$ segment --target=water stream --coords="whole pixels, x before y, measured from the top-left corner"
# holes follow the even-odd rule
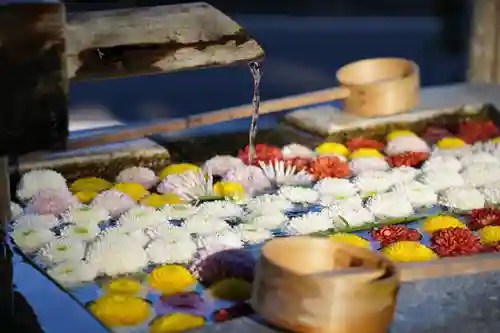
[[[262,67],[262,62],[254,61],[249,63],[249,68],[253,78],[253,92],[252,101],[253,109],[250,128],[249,133],[249,151],[248,155],[249,163],[255,158],[255,141],[257,130],[257,124],[259,116],[260,102],[260,82],[263,74]]]

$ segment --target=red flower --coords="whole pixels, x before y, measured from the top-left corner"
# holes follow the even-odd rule
[[[282,154],[280,148],[274,146],[270,146],[265,144],[256,144],[255,147],[255,158],[250,162],[248,156],[250,147],[248,145],[243,149],[239,151],[238,156],[245,164],[259,165],[259,161],[267,164],[276,160],[282,160]]]
[[[460,228],[448,228],[446,229],[439,230],[433,233],[431,239],[432,248],[440,257],[448,257],[479,253],[483,250],[478,237],[473,234],[471,230]]]
[[[422,236],[417,230],[402,226],[388,225],[373,229],[370,233],[372,239],[380,243],[383,247],[391,244],[398,241],[416,241],[421,240]]]
[[[460,123],[458,129],[458,136],[463,139],[466,143],[470,144],[479,141],[483,141],[491,138],[498,135],[500,131],[496,125],[490,120],[478,120],[476,121],[465,121]]]
[[[442,127],[428,127],[426,131],[422,136],[423,139],[427,142],[431,144],[435,143],[439,140],[446,137],[451,137],[453,136],[451,132],[447,129]]]
[[[339,178],[344,178],[350,176],[350,170],[347,163],[342,161],[336,156],[322,156],[313,160],[309,168],[309,172],[316,180],[330,177]]]
[[[285,166],[295,166],[296,170],[298,172],[309,169],[313,159],[301,157],[294,157],[296,158],[292,158],[286,159],[284,160],[285,164]]]
[[[348,140],[345,144],[350,151],[352,151],[356,150],[360,148],[372,148],[381,151],[383,150],[385,145],[381,142],[376,140],[368,139],[362,137],[359,137]]]
[[[476,230],[489,225],[500,225],[500,210],[492,208],[483,208],[479,209],[474,209],[467,215],[468,227],[473,230]]]
[[[428,159],[428,154],[424,152],[408,152],[404,153],[387,157],[387,161],[391,167],[399,167],[404,166],[413,167],[417,166],[423,162]]]

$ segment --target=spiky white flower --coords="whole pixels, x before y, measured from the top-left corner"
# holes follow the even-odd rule
[[[252,195],[263,191],[268,189],[272,187],[271,183],[262,170],[262,169],[256,166],[250,165],[249,166],[245,165],[245,166],[234,169],[228,171],[224,177],[224,181],[236,182],[240,183],[245,189],[248,194]]]
[[[123,170],[117,175],[116,179],[116,183],[136,183],[142,185],[144,188],[149,189],[156,185],[158,182],[158,178],[155,174],[153,170],[145,167],[139,167],[135,166],[133,167],[127,168]]]
[[[136,205],[135,201],[127,195],[115,189],[112,189],[99,193],[93,200],[91,204],[92,207],[97,207],[105,209],[109,213],[112,218],[115,218],[127,211]]]
[[[414,210],[412,205],[410,201],[405,197],[401,197],[395,192],[387,192],[389,193],[378,194],[372,197],[368,200],[367,207],[378,219],[382,219],[403,218],[412,215]]]
[[[498,164],[490,163],[477,163],[475,164],[471,164],[466,167],[462,170],[461,175],[464,180],[465,185],[469,186],[476,187],[484,186],[491,183],[500,182],[500,175],[499,171],[500,167]]]
[[[192,260],[197,250],[196,244],[190,239],[180,241],[172,242],[162,238],[158,238],[150,243],[146,248],[146,252],[150,261],[154,264],[163,264],[186,263]]]
[[[415,181],[405,184],[398,184],[390,191],[397,193],[397,196],[404,197],[409,200],[412,205],[417,208],[424,207],[429,207],[437,204],[438,200],[438,195],[431,186],[423,184],[417,181]]]
[[[61,190],[67,190],[67,184],[65,178],[59,173],[53,170],[41,169],[43,170],[35,170],[25,173],[21,178],[18,184],[17,193],[18,198],[24,201],[29,199],[42,190],[48,189]]]
[[[10,203],[10,207],[11,219],[14,220],[23,214],[23,210],[21,206],[16,203],[11,201]]]
[[[372,223],[375,219],[375,217],[371,211],[364,207],[360,205],[338,205],[329,207],[330,214],[333,218],[335,222],[335,229],[340,231],[346,228],[352,228],[359,227],[367,223]]]
[[[203,170],[206,174],[210,174],[220,176],[224,176],[228,171],[245,166],[242,160],[233,156],[229,155],[217,155],[206,161],[203,166]]]
[[[45,263],[50,264],[58,264],[64,262],[69,261],[73,262],[82,260],[84,258],[85,250],[85,246],[83,242],[79,240],[75,240],[60,238],[60,239],[53,241],[42,248],[40,250],[37,257]]]
[[[439,198],[440,204],[450,209],[458,211],[469,211],[473,209],[477,209],[485,207],[485,198],[481,192],[477,189],[471,187],[467,187],[453,187],[449,188],[444,191]]]
[[[197,243],[199,248],[211,249],[220,248],[220,247],[228,249],[229,248],[241,248],[244,244],[241,235],[237,229],[230,228],[223,231],[204,235],[197,239]]]
[[[187,240],[191,240],[191,235],[189,230],[184,226],[177,226],[169,223],[165,223],[160,225],[153,229],[149,230],[148,231],[149,236],[154,239],[160,238],[168,242],[175,242]]]
[[[164,213],[161,211],[159,211],[152,207],[141,206],[137,206],[132,208],[121,216],[118,221],[118,224],[123,227],[133,230],[138,229],[143,229],[157,226],[167,220]]]
[[[187,204],[176,204],[172,205],[165,205],[161,210],[162,212],[168,220],[175,220],[184,219],[189,217],[195,214],[198,208],[194,206]]]
[[[325,178],[318,181],[313,188],[322,195],[327,195],[336,197],[339,200],[350,197],[355,196],[358,192],[358,190],[354,184],[347,179],[339,178]]]
[[[404,166],[400,167],[392,168],[391,173],[394,178],[394,183],[407,183],[411,182],[418,176],[420,172],[419,170],[412,167]]]
[[[432,171],[436,171],[448,170],[456,172],[460,171],[462,169],[462,165],[458,158],[451,156],[447,156],[435,155],[437,156],[432,156],[423,164],[422,169],[425,172]]]
[[[349,162],[349,169],[353,175],[360,175],[366,172],[383,171],[389,170],[390,168],[389,164],[382,158],[370,156],[362,157],[354,159]]]
[[[93,281],[97,276],[97,270],[95,266],[80,260],[81,261],[74,261],[62,263],[52,268],[47,270],[48,275],[52,277],[56,281],[60,284],[65,287],[73,287],[80,284],[87,282]]]
[[[98,234],[99,234],[101,230],[98,225],[94,224],[89,224],[87,225],[69,225],[65,227],[61,230],[61,235],[66,238],[71,239],[83,241],[90,241],[96,238]]]
[[[388,156],[399,155],[408,152],[417,152],[428,153],[430,152],[430,148],[426,142],[418,136],[414,135],[405,135],[403,136],[399,136],[395,138],[390,140],[385,147],[385,151]]]
[[[62,218],[64,222],[72,223],[76,225],[83,226],[97,225],[101,222],[109,220],[111,218],[109,213],[105,208],[98,206],[79,205],[72,208],[62,215]]]
[[[273,234],[267,229],[257,228],[253,228],[249,225],[241,225],[240,230],[241,236],[243,241],[248,244],[253,244],[260,243],[264,241],[273,237]]]
[[[491,154],[486,152],[477,152],[475,153],[471,153],[460,157],[460,161],[463,166],[466,167],[470,165],[477,164],[493,164],[497,166],[498,167],[500,163],[500,160]]]
[[[307,234],[315,232],[327,230],[333,227],[333,222],[328,212],[314,212],[305,214],[299,217],[292,218],[289,222],[287,227],[287,231],[293,234],[300,235]]]
[[[182,200],[189,201],[195,201],[201,198],[213,195],[213,179],[212,175],[205,176],[204,172],[196,171],[187,171],[181,174],[173,174],[169,175],[162,181],[158,187],[158,192],[163,193],[173,193],[179,196]]]
[[[200,216],[205,217],[225,219],[236,218],[240,218],[244,215],[244,211],[242,207],[236,204],[229,201],[221,200],[206,202],[200,205],[197,210],[194,216]]]
[[[419,180],[422,183],[430,186],[437,192],[444,190],[451,187],[456,187],[464,185],[464,180],[461,175],[457,172],[450,169],[444,169],[440,170],[429,170],[424,172],[421,176]]]
[[[253,198],[246,202],[246,206],[249,211],[254,212],[268,212],[277,211],[284,212],[288,210],[293,208],[293,203],[289,200],[278,195],[272,194],[265,194]]]
[[[286,215],[280,211],[276,211],[269,214],[265,213],[261,215],[262,214],[255,213],[245,217],[244,226],[248,226],[248,228],[263,229],[273,229],[277,228],[287,221],[288,219]]]
[[[25,226],[14,229],[10,234],[17,246],[25,252],[30,253],[35,251],[47,244],[56,239],[56,236],[48,229],[43,227],[37,226],[26,226]]]
[[[327,207],[332,206],[336,206],[351,207],[351,208],[360,206],[361,208],[363,200],[360,195],[355,195],[355,196],[344,198],[339,199],[338,197],[330,196],[322,196],[320,200],[320,204]]]
[[[29,227],[44,228],[49,229],[55,227],[59,224],[59,220],[53,215],[26,214],[25,214],[18,217],[13,223],[13,229]]]
[[[102,243],[110,243],[108,244],[125,242],[138,244],[140,246],[144,246],[150,239],[142,230],[138,229],[134,230],[117,226],[119,227],[114,227],[108,228],[101,232],[98,237],[98,241]]]
[[[486,186],[484,187],[479,189],[485,198],[486,203],[492,205],[496,205],[500,204],[500,188],[497,186]]]
[[[362,196],[367,196],[380,193],[386,192],[390,187],[394,185],[394,178],[390,172],[378,171],[373,171],[371,172],[367,172],[357,176],[353,181],[357,188],[359,189]]]
[[[450,156],[459,158],[463,156],[474,152],[475,149],[474,149],[472,145],[465,145],[463,146],[451,149],[440,149],[436,147],[433,150],[431,154],[433,156]]]
[[[301,203],[316,203],[319,199],[319,194],[316,190],[308,188],[292,186],[284,186],[279,189],[278,194],[284,198],[292,202]]]
[[[190,233],[203,234],[209,234],[215,232],[220,232],[229,228],[229,226],[223,219],[215,217],[207,217],[199,215],[197,216],[193,216],[185,220],[183,225]]]
[[[294,186],[308,185],[312,183],[313,179],[311,175],[305,171],[298,172],[295,166],[291,165],[287,165],[284,161],[275,161],[268,164],[261,162],[259,164],[265,175],[271,182],[277,186],[287,185]]]
[[[317,155],[314,151],[307,147],[296,143],[292,143],[292,144],[285,145],[281,150],[282,155],[286,159],[299,157],[300,158],[313,158]]]

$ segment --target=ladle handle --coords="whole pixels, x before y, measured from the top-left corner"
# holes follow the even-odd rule
[[[411,263],[403,263],[397,265],[399,272],[401,282],[411,282],[428,279],[454,276],[469,275],[500,270],[500,254],[491,254],[475,255],[456,258],[447,258],[425,262]]]

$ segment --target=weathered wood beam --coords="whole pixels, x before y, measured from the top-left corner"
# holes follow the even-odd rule
[[[75,80],[131,76],[167,72],[204,67],[223,66],[262,58],[264,53],[261,47],[235,22],[221,12],[206,3],[194,3],[166,6],[76,13],[68,15],[66,31],[68,77]]]

